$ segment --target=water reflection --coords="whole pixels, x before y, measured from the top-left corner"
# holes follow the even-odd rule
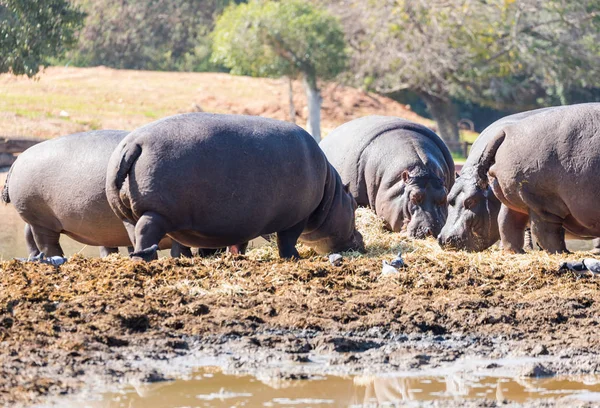
[[[496,377],[487,377],[470,373],[458,373],[445,376],[371,376],[341,377],[333,376],[304,380],[277,382],[279,387],[272,387],[269,382],[250,376],[224,375],[216,366],[198,369],[191,379],[151,384],[131,384],[118,393],[106,394],[93,401],[75,401],[68,403],[61,401],[60,406],[73,407],[108,408],[134,407],[157,408],[180,406],[219,407],[252,407],[256,406],[273,407],[281,406],[318,407],[346,406],[355,407],[370,407],[400,403],[404,401],[484,399],[491,400],[521,402],[544,398],[582,397],[588,400],[600,396],[600,377],[573,378],[528,379]]]

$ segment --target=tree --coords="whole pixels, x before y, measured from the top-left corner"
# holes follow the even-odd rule
[[[48,65],[48,58],[59,56],[68,48],[74,45],[76,41],[75,33],[81,27],[84,15],[78,8],[72,5],[66,0],[1,0],[0,5],[0,73],[10,72],[16,75],[27,75],[31,77],[38,73],[40,66]]]
[[[213,61],[229,68],[233,74],[266,77],[302,77],[307,98],[309,113],[307,128],[309,133],[318,141],[320,140],[320,111],[322,100],[318,86],[317,79],[327,80],[333,78],[345,69],[347,61],[344,36],[338,21],[325,11],[298,0],[292,0],[283,2],[273,1],[252,0],[248,3],[228,7],[217,20],[213,34]]]
[[[222,11],[231,0],[101,0],[78,0],[79,4],[88,14],[82,31],[77,49],[68,55],[69,61],[78,66],[94,66],[101,65],[126,69],[167,70],[204,71],[216,68],[209,63],[211,48],[209,34],[213,27],[215,16]]]
[[[314,0],[325,4],[341,15],[346,37],[353,51],[348,80],[354,84],[386,94],[409,89],[423,99],[436,122],[441,136],[446,140],[458,140],[457,114],[453,100],[472,102],[499,109],[522,109],[567,102],[567,96],[572,88],[597,86],[600,67],[600,2],[593,0],[570,1],[566,0],[394,0],[372,1],[350,0]]]

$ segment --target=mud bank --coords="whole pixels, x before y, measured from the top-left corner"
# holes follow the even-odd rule
[[[225,256],[209,259],[162,259],[148,264],[136,263],[115,255],[103,260],[74,257],[58,270],[51,266],[10,261],[0,263],[0,404],[7,405],[39,403],[58,395],[78,392],[93,384],[110,384],[131,381],[151,382],[178,375],[208,357],[220,359],[219,365],[233,372],[270,373],[281,380],[303,379],[310,374],[372,373],[445,368],[473,359],[497,359],[531,356],[539,359],[516,367],[523,376],[577,374],[600,374],[600,303],[600,280],[557,270],[566,258],[537,252],[524,255],[507,255],[495,249],[479,254],[441,251],[433,241],[408,241],[395,234],[383,232],[372,214],[362,210],[359,220],[369,251],[366,257],[347,253],[340,267],[302,247],[300,262],[279,261],[272,246],[252,250],[246,257]],[[401,249],[409,267],[390,277],[381,277],[381,260],[390,260]],[[578,253],[568,257],[575,260],[588,254]]]

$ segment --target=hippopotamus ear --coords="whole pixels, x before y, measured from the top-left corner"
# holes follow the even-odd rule
[[[409,177],[409,172],[406,170],[405,170],[401,173],[402,180],[406,183],[408,181]]]

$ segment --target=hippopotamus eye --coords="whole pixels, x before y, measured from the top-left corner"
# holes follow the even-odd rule
[[[411,202],[414,204],[421,204],[424,199],[424,194],[416,192],[411,194]]]
[[[476,197],[468,197],[464,202],[464,207],[467,209],[471,209],[477,204],[477,200]]]

